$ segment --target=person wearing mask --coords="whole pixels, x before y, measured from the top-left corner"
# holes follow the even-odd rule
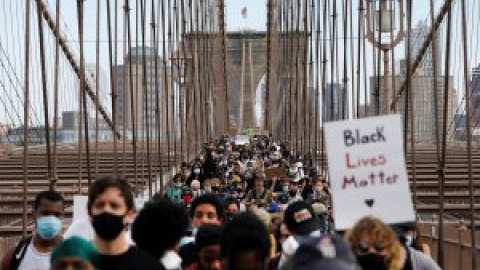
[[[202,167],[201,164],[197,163],[192,166],[192,167],[190,176],[187,179],[186,185],[190,185],[193,180],[198,180],[202,184],[204,180],[204,178],[201,167]]]
[[[323,204],[327,207],[329,207],[330,206],[331,198],[329,189],[321,178],[318,178],[313,180],[313,189],[311,193],[307,195],[307,201],[311,203],[315,202],[319,202]]]
[[[62,232],[64,209],[64,199],[57,191],[43,191],[36,196],[33,207],[35,228],[33,235],[25,238],[20,241],[15,248],[8,250],[3,257],[1,264],[1,270],[47,270],[51,267],[50,262],[52,250],[62,239]]]
[[[193,241],[182,241],[184,244],[180,248],[179,254],[182,259],[182,267],[185,268],[192,266],[196,261],[196,250],[195,246],[194,239],[199,228],[207,224],[212,224],[221,225],[225,218],[225,214],[224,207],[222,203],[218,197],[212,194],[205,194],[193,200],[191,204],[190,211],[190,218],[192,223],[193,231]]]
[[[236,198],[231,197],[227,197],[224,201],[226,215],[226,219],[227,221],[233,219],[233,217],[237,215],[240,211],[240,204]]]
[[[431,257],[431,250],[429,245],[425,243],[423,243],[420,239],[420,230],[418,226],[415,222],[411,223],[410,223],[398,225],[398,227],[401,231],[401,236],[400,238],[404,243],[407,247],[412,248],[423,253],[428,256]]]
[[[154,270],[163,269],[161,264],[157,260],[138,248],[130,244],[126,235],[128,226],[133,222],[135,213],[133,191],[126,178],[119,175],[114,174],[98,178],[91,186],[89,190],[87,206],[88,211],[92,224],[95,233],[93,241],[100,254],[100,269],[105,270]]]
[[[158,198],[151,202],[147,203],[137,216],[132,226],[132,238],[138,247],[160,261],[166,270],[180,270],[182,260],[178,254],[179,250],[179,244],[180,240],[186,233],[189,226],[189,217],[182,206],[173,202],[167,198]]]
[[[50,259],[52,251],[56,244],[62,240],[62,232],[64,208],[64,201],[62,195],[54,190],[40,192],[35,198],[33,208],[35,227],[35,231],[33,235],[22,239],[15,248],[8,250],[3,257],[1,265],[1,270],[46,270],[50,269]]]
[[[270,253],[270,240],[269,233],[265,225],[254,215],[250,213],[241,213],[225,225],[221,245],[222,263],[223,269],[236,270],[246,269],[253,270],[264,270],[267,265],[267,263]]]
[[[183,203],[183,197],[184,187],[184,183],[182,182],[180,177],[174,177],[170,186],[167,191],[167,197],[171,199],[173,201],[177,203]]]
[[[401,242],[394,230],[389,226],[378,219],[370,216],[366,216],[358,221],[351,230],[347,231],[345,236],[356,256],[358,264],[364,269],[375,270],[405,270],[409,269],[436,270],[440,269],[436,263],[429,257],[421,253],[410,248],[405,247]]]
[[[201,189],[201,187],[200,182],[197,180],[193,180],[191,184],[190,183],[190,188],[192,195],[192,199],[194,199],[206,193]]]
[[[268,189],[264,187],[264,182],[263,178],[256,178],[254,182],[254,186],[252,190],[249,191],[246,197],[243,202],[245,205],[249,207],[254,205],[258,207],[266,207],[270,204],[272,200],[272,196],[269,190]]]
[[[100,256],[95,246],[90,242],[80,237],[75,236],[70,238],[63,241],[56,245],[52,253],[51,260],[51,270],[64,270],[68,269],[83,270],[91,270],[100,269]]]
[[[222,239],[222,235],[223,227],[219,225],[211,224],[206,224],[199,229],[197,234],[195,238],[197,259],[197,262],[193,264],[184,270],[220,270],[224,269],[221,263],[221,249],[220,244]]]

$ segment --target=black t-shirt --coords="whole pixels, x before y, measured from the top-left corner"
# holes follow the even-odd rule
[[[161,263],[157,260],[146,253],[137,248],[138,247],[131,246],[128,251],[120,255],[100,255],[101,265],[100,269],[105,270],[163,270],[165,269]]]

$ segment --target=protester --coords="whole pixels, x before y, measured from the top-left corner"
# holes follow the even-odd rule
[[[64,200],[61,194],[52,190],[40,192],[36,197],[34,202],[33,209],[35,228],[33,235],[22,239],[15,248],[8,250],[3,257],[1,265],[1,270],[46,270],[50,269],[50,264],[51,254],[56,244],[62,240],[62,232],[64,209]]]
[[[263,178],[256,178],[254,182],[254,189],[250,190],[243,202],[244,202],[245,205],[250,206],[255,205],[258,207],[267,207],[270,203],[272,199],[271,193],[268,189],[264,187],[264,182]]]
[[[332,235],[324,235],[320,237],[307,238],[300,242],[300,245],[288,264],[281,269],[302,270],[355,270],[357,266],[354,254],[353,253],[348,245],[341,237]],[[365,268],[362,270],[372,270],[369,268]]]
[[[229,220],[230,220],[240,212],[240,204],[236,198],[232,197],[227,197],[224,201],[226,215],[226,219]]]
[[[181,259],[178,254],[179,250],[179,244],[180,240],[186,233],[189,226],[189,219],[187,214],[182,206],[173,202],[167,198],[160,198],[146,204],[137,216],[132,226],[132,237],[138,248],[142,249],[154,257],[160,260],[165,269],[170,270],[174,270],[181,269]]]
[[[108,175],[99,178],[90,186],[88,198],[87,207],[95,233],[93,241],[97,248],[100,254],[100,258],[101,270],[154,270],[163,269],[161,264],[151,256],[136,247],[129,244],[126,234],[127,228],[133,222],[135,211],[134,206],[133,191],[126,178],[119,175]]]
[[[352,229],[346,233],[346,238],[353,250],[362,269],[381,270],[408,269],[413,269],[436,270],[440,269],[431,258],[421,253],[402,245],[397,235],[392,228],[376,218],[372,217],[365,217],[358,221]]]
[[[417,224],[413,222],[409,223],[398,225],[398,227],[401,231],[402,235],[401,234],[401,239],[407,247],[409,247],[419,251],[425,254],[426,255],[431,257],[431,252],[430,247],[428,244],[424,243],[420,240],[420,230]]]
[[[205,194],[193,200],[191,204],[190,211],[190,217],[192,221],[193,231],[193,236],[194,238],[199,228],[206,224],[210,224],[221,225],[225,218],[225,214],[224,207],[222,203],[215,195],[211,194]],[[182,260],[182,268],[188,268],[192,266],[192,265],[196,263],[196,250],[194,241],[193,237],[192,241],[182,241],[184,242],[180,249],[179,254]]]
[[[222,270],[223,268],[221,260],[221,247],[222,233],[223,229],[220,225],[210,224],[206,224],[199,229],[195,239],[195,243],[197,258],[197,262],[190,267],[185,270]]]
[[[251,213],[242,213],[226,224],[224,231],[221,245],[222,259],[224,269],[233,270],[262,270],[266,267],[270,252],[270,240],[268,231],[263,223]]]
[[[72,237],[61,242],[57,244],[52,253],[51,260],[51,270],[65,270],[69,269],[82,270],[91,270],[100,269],[100,256],[95,246],[91,243],[80,237]]]

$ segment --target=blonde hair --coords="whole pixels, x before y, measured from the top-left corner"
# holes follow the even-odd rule
[[[352,229],[346,232],[345,238],[355,252],[356,247],[360,244],[360,239],[366,235],[374,242],[383,242],[385,247],[386,259],[388,263],[389,270],[398,270],[402,269],[404,262],[404,250],[395,232],[389,226],[378,219],[370,216],[367,216],[358,221]]]

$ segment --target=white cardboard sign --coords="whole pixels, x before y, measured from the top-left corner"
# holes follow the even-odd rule
[[[404,157],[401,121],[400,115],[389,115],[349,121],[325,123],[325,134],[329,168],[330,182],[332,190],[333,210],[336,230],[344,230],[350,228],[361,218],[368,215],[372,215],[390,224],[414,221],[415,217],[407,176]]]

